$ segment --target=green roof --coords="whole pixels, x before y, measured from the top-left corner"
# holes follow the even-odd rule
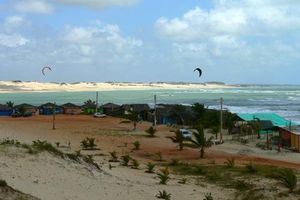
[[[241,114],[237,114],[240,119],[247,121],[251,121],[256,119],[263,120],[267,120],[272,121],[272,122],[274,126],[283,127],[287,127],[290,125],[296,125],[295,123],[280,116],[274,113],[256,113],[252,114],[246,113],[239,113]]]

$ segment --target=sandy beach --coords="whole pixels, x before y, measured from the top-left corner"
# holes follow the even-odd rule
[[[286,156],[286,152],[264,151],[253,147],[230,142],[207,149],[205,159],[199,159],[199,149],[185,147],[183,151],[177,151],[177,145],[171,142],[166,136],[174,135],[169,131],[173,128],[165,126],[158,126],[157,137],[153,138],[146,137],[145,131],[151,124],[147,122],[139,123],[137,131],[131,131],[133,124],[121,123],[122,119],[109,117],[98,119],[83,115],[77,116],[57,115],[56,130],[52,130],[52,124],[51,117],[43,116],[37,116],[29,118],[12,118],[6,117],[0,118],[0,137],[15,139],[29,144],[34,140],[47,140],[53,144],[60,142],[60,150],[68,153],[81,149],[80,142],[87,137],[94,137],[99,151],[82,151],[82,154],[93,154],[95,161],[101,166],[99,171],[90,166],[79,164],[70,160],[66,160],[45,152],[35,155],[28,154],[23,148],[0,146],[0,179],[6,180],[9,185],[16,189],[41,199],[51,200],[58,199],[96,199],[154,199],[158,191],[165,190],[172,194],[172,199],[201,199],[208,193],[212,193],[215,199],[231,199],[234,195],[234,190],[220,187],[216,185],[203,182],[199,184],[195,178],[189,177],[187,183],[183,185],[178,183],[182,176],[171,173],[171,179],[167,185],[160,185],[156,175],[145,173],[147,162],[155,162],[155,154],[160,151],[164,161],[158,165],[157,170],[173,159],[177,159],[183,162],[207,164],[213,161],[216,164],[224,164],[226,159],[234,157],[238,166],[251,162],[255,164],[272,165],[299,169],[300,163],[296,154]],[[118,163],[109,163],[110,151],[116,151],[119,156],[127,154],[139,161],[140,165],[138,170],[123,166]],[[134,152],[132,142],[139,140],[142,149]]]
[[[28,92],[57,92],[66,91],[70,92],[91,91],[101,91],[124,90],[149,90],[170,89],[168,90],[177,89],[211,89],[232,88],[239,87],[234,85],[228,85],[221,83],[134,83],[110,82],[100,83],[88,82],[66,83],[50,83],[34,82],[30,81],[26,82],[18,81],[0,81],[0,92],[3,93]]]

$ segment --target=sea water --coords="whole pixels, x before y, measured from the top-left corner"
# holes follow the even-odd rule
[[[168,90],[164,89],[154,90],[129,90],[99,91],[99,103],[102,104],[110,102],[118,104],[131,103],[147,103],[153,106],[154,102],[154,95],[157,95],[157,103],[180,104],[192,104],[196,102],[204,104],[206,107],[218,109],[220,108],[220,98],[224,98],[224,108],[232,112],[239,113],[271,112],[276,113],[286,118],[295,122],[300,123],[300,86],[292,85],[241,85],[237,88],[215,89],[201,89],[179,90]],[[49,102],[56,102],[58,105],[70,102],[81,105],[87,100],[90,99],[95,100],[96,96],[96,91],[94,92],[37,92],[31,93],[27,92],[17,93],[4,93],[0,94],[0,104],[9,101],[16,103],[14,104],[26,103],[37,105]]]

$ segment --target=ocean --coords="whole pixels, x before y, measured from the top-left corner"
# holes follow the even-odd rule
[[[171,104],[175,103],[184,104],[192,104],[196,102],[201,103],[210,108],[220,108],[220,98],[224,98],[224,108],[232,112],[237,113],[273,112],[297,123],[300,123],[300,86],[292,85],[241,85],[237,88],[213,89],[185,89],[169,90],[165,89],[153,90],[125,90],[103,91],[99,91],[99,103],[102,104],[109,102],[120,104],[129,103],[148,103],[153,106],[154,102],[154,95],[157,95],[157,103],[167,103]],[[33,92],[11,93],[0,93],[0,104],[8,101],[12,101],[16,104],[25,103],[29,103],[35,105],[39,105],[48,102],[55,102],[59,105],[65,103],[70,102],[81,105],[85,101],[89,99],[95,100],[96,96],[96,92]]]

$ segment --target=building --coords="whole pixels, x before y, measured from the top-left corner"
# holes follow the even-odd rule
[[[110,103],[106,103],[108,104],[105,104],[101,106],[103,110],[103,113],[110,116],[122,116],[124,113],[124,111],[121,105]]]
[[[283,147],[285,147],[295,151],[300,152],[300,126],[293,126],[288,129],[284,128],[279,128],[279,133],[281,145]]]
[[[63,113],[66,114],[75,115],[80,114],[82,113],[82,109],[81,106],[76,105],[71,103],[67,103],[65,104],[64,104],[61,106],[63,110]]]
[[[148,119],[148,113],[150,110],[150,108],[148,104],[123,104],[122,107],[123,110],[125,115],[131,113],[129,112],[134,112],[138,113],[138,114],[142,120],[147,121]]]
[[[0,116],[9,116],[13,113],[13,109],[10,107],[6,105],[0,104]]]
[[[38,115],[39,113],[39,109],[35,106],[28,104],[24,103],[24,104],[17,105],[14,107],[15,111],[19,112],[30,113],[33,115]],[[22,110],[23,108],[23,112]]]
[[[51,115],[53,114],[53,110],[55,107],[55,113],[58,114],[62,114],[63,112],[63,108],[59,106],[49,102],[48,103],[41,105],[37,108],[39,108],[39,114],[42,115]]]

